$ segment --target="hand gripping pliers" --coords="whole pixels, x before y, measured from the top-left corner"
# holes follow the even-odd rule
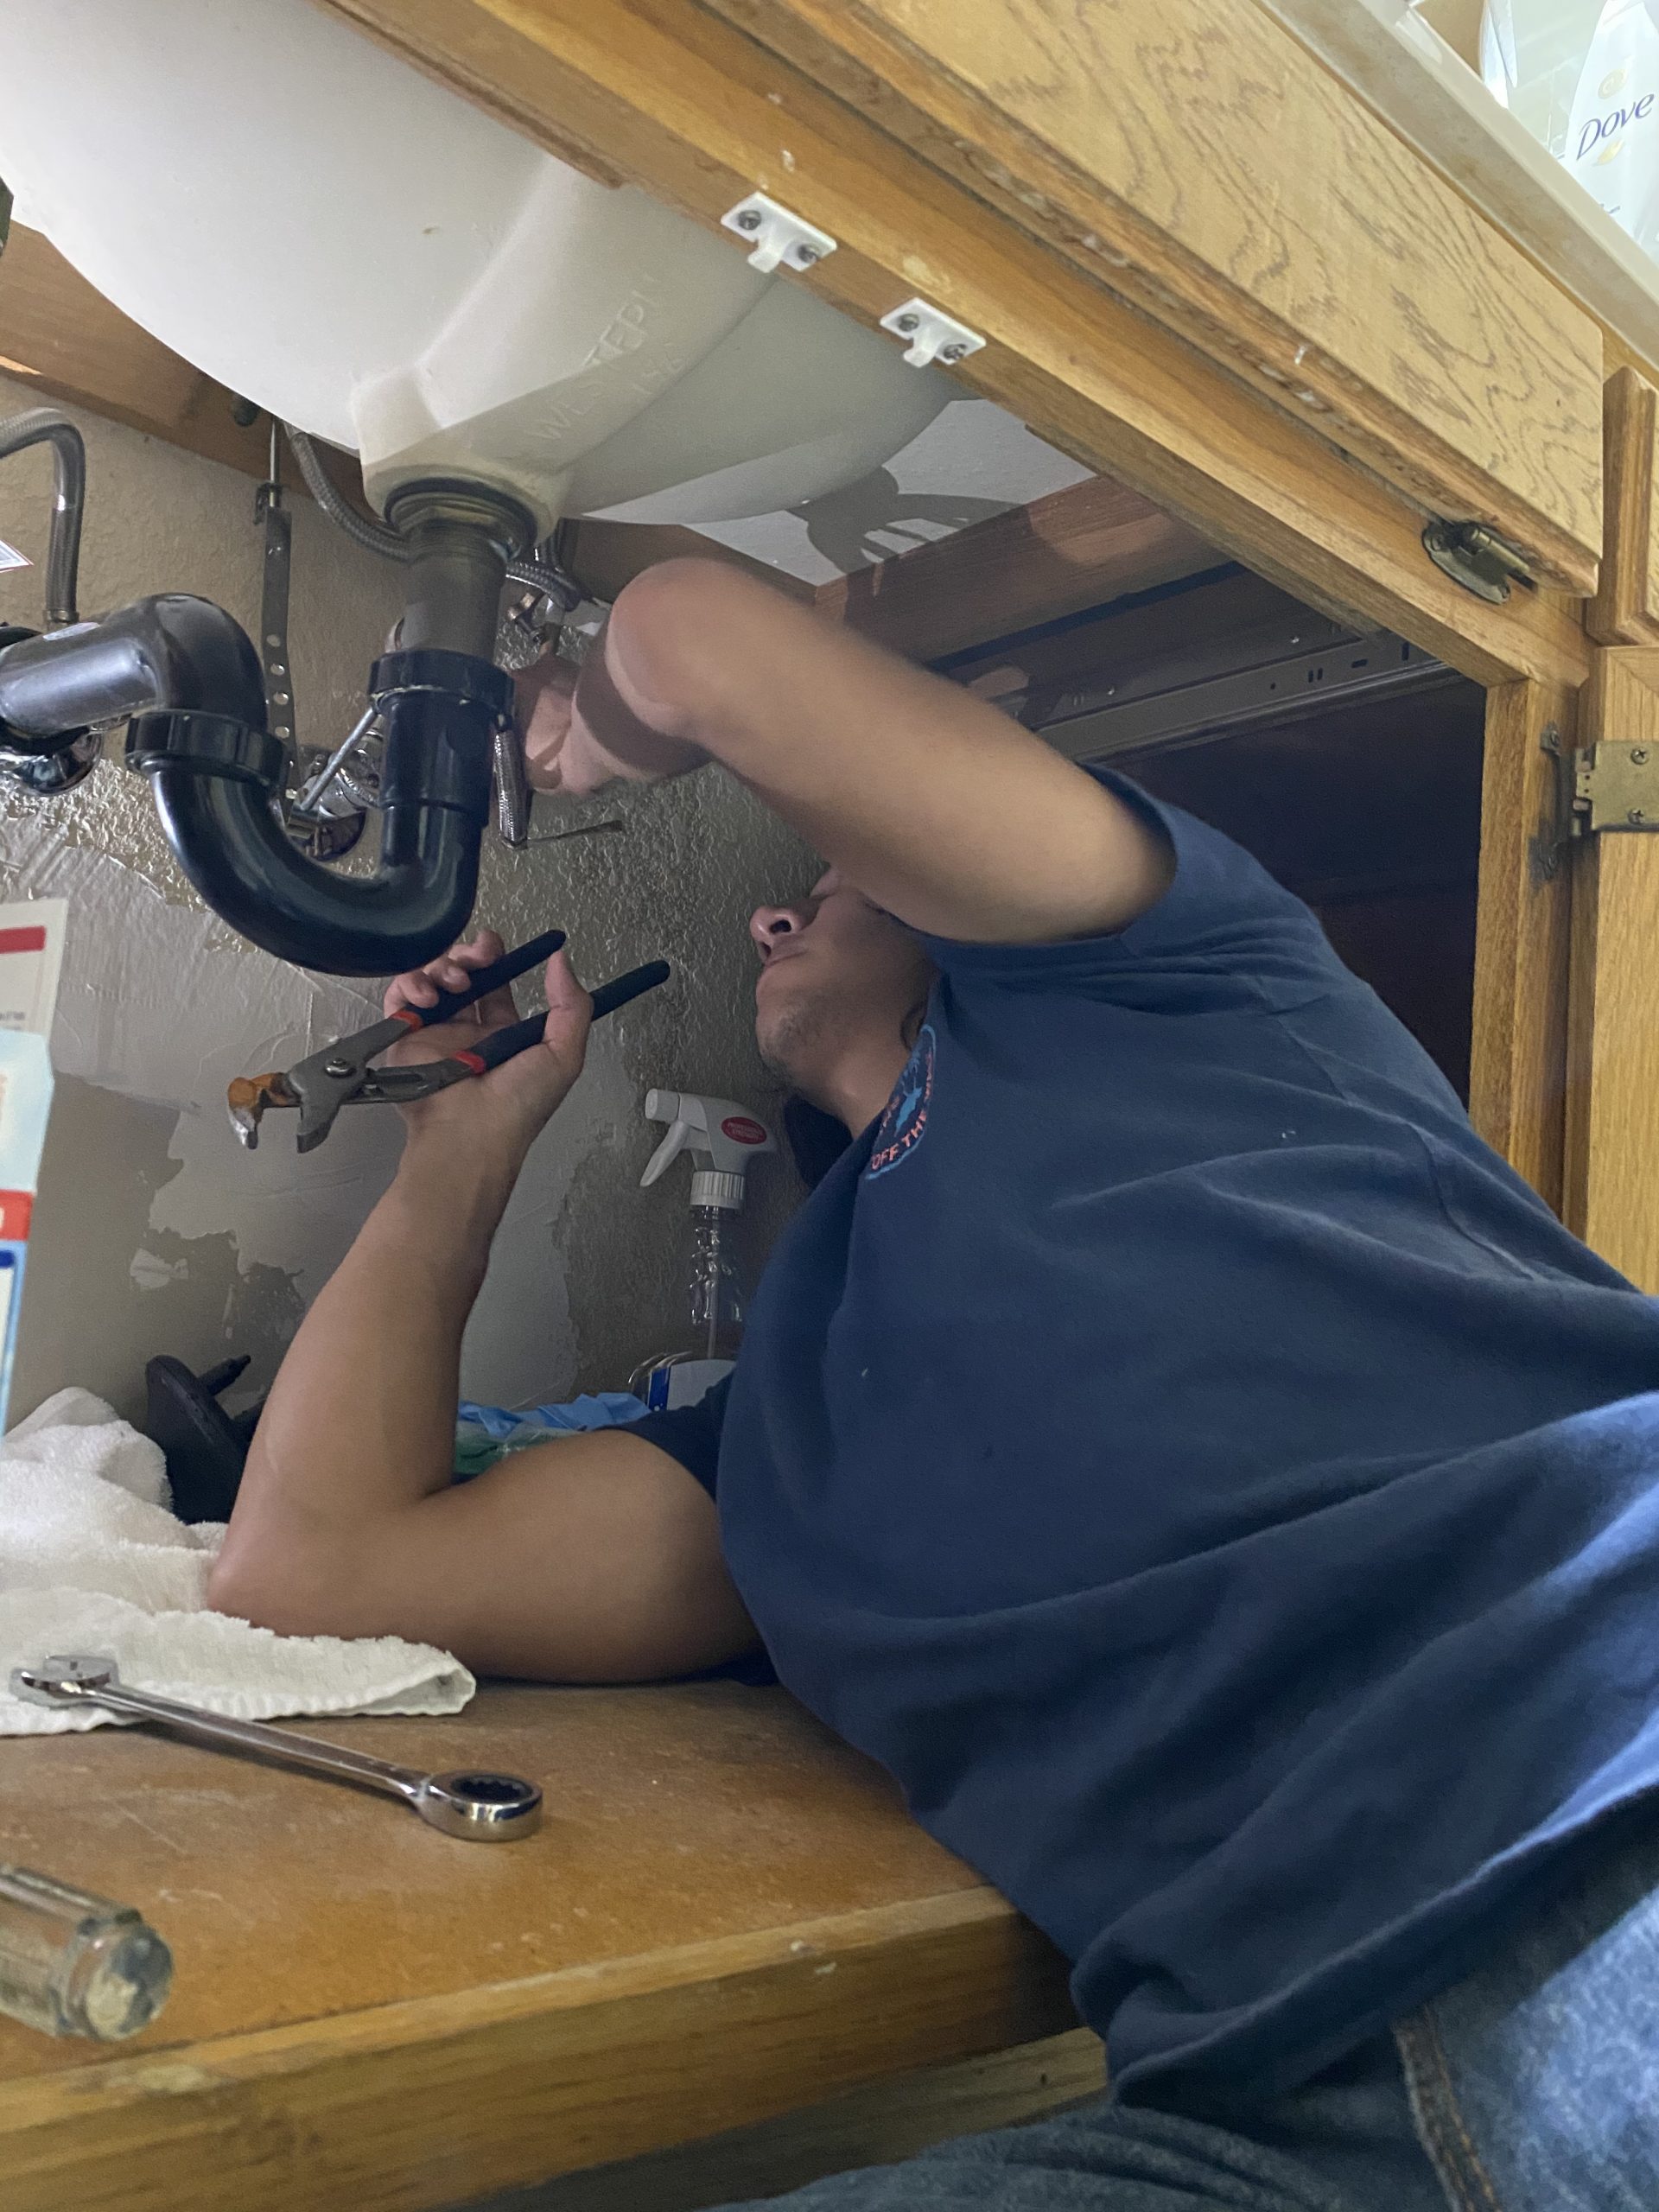
[[[540,1014],[498,1031],[480,1033],[477,1045],[439,1060],[377,1069],[369,1065],[378,1054],[415,1031],[443,1022],[542,963],[565,943],[564,931],[552,929],[472,976],[466,991],[440,994],[433,1007],[405,1007],[360,1032],[340,1039],[286,1071],[235,1079],[228,1088],[229,1119],[240,1141],[250,1150],[257,1146],[260,1119],[270,1108],[298,1109],[297,1150],[308,1153],[326,1139],[341,1107],[352,1103],[409,1103],[499,1065],[543,1040],[545,1016]],[[658,959],[601,985],[592,995],[594,1019],[598,1020],[668,979],[669,964]]]

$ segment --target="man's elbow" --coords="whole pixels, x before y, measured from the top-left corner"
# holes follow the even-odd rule
[[[766,636],[795,607],[788,596],[729,564],[702,556],[677,556],[641,571],[618,596],[609,620],[607,652],[612,669],[640,699],[675,709],[677,721],[694,722],[713,708],[734,663],[743,661],[747,639]]]
[[[351,1637],[365,1632],[353,1603],[353,1580],[337,1553],[332,1555],[321,1546],[270,1536],[240,1537],[233,1526],[208,1574],[205,1594],[207,1608],[283,1635]]]

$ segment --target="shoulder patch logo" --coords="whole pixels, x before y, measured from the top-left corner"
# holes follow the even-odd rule
[[[885,1174],[908,1158],[925,1136],[934,1084],[937,1042],[931,1024],[925,1024],[879,1124],[866,1173],[866,1180]]]

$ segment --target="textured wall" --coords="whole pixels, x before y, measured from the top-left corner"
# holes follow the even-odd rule
[[[197,903],[174,866],[141,784],[108,761],[79,791],[49,806],[0,799],[0,897],[61,894],[72,901],[68,950],[53,1052],[60,1078],[33,1239],[12,1412],[17,1418],[54,1388],[81,1382],[131,1411],[141,1403],[143,1361],[167,1351],[200,1367],[234,1350],[255,1355],[248,1386],[267,1382],[304,1305],[326,1279],[395,1166],[399,1125],[378,1109],[344,1115],[325,1148],[300,1160],[279,1119],[253,1156],[236,1146],[223,1107],[232,1076],[288,1063],[371,1014],[371,988],[302,974],[246,945]],[[684,1173],[644,1193],[634,1186],[655,1138],[639,1111],[647,1085],[715,1090],[775,1108],[749,1032],[753,961],[742,925],[757,898],[799,887],[813,865],[798,843],[737,787],[712,771],[674,785],[594,803],[591,817],[625,817],[628,834],[543,846],[515,857],[488,840],[479,914],[512,943],[556,922],[568,928],[579,970],[593,981],[660,952],[676,964],[674,983],[602,1026],[580,1088],[538,1143],[502,1231],[465,1349],[468,1394],[509,1404],[615,1382],[674,1334]],[[92,613],[160,588],[192,589],[256,620],[259,558],[250,482],[230,471],[87,416],[90,489],[80,598]],[[395,572],[343,542],[303,499],[296,502],[292,634],[301,736],[316,743],[346,728],[378,643],[397,608]],[[50,461],[33,453],[0,465],[0,537],[42,557]],[[759,1169],[748,1234],[757,1252],[788,1203],[787,1176]],[[0,575],[0,620],[39,622],[39,569]],[[32,403],[26,385],[0,378],[0,416]],[[554,816],[541,802],[537,832],[582,816]]]

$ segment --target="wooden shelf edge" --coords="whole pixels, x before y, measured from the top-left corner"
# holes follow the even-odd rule
[[[292,2203],[298,2153],[315,2201],[435,2205],[738,2127],[888,2075],[1028,2042],[1074,2026],[1064,1961],[1042,1936],[989,1889],[977,1888],[651,1955],[130,2056],[0,2088],[0,2164],[7,2173],[7,2211],[118,2212],[150,2188],[186,2212],[281,2212]]]

